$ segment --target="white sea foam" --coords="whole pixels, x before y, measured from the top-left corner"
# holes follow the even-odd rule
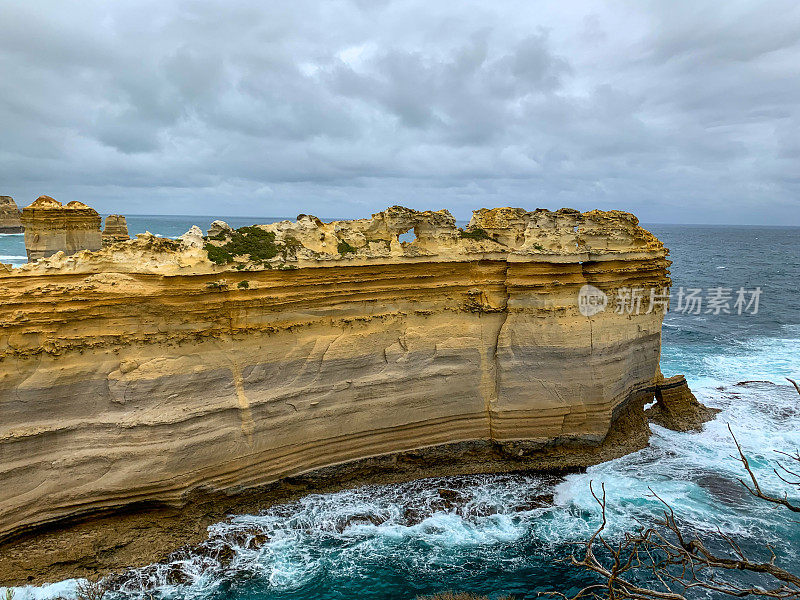
[[[49,600],[62,597],[67,598],[74,596],[79,580],[73,579],[38,587],[29,586],[10,588],[13,592],[12,596],[13,600]],[[3,598],[5,598],[6,588],[0,588]]]

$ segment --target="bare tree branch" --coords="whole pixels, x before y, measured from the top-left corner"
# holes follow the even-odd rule
[[[651,495],[662,504],[661,516],[654,519],[651,527],[640,524],[638,531],[625,533],[620,541],[613,543],[603,536],[607,523],[607,500],[605,486],[601,484],[602,493],[598,494],[590,481],[590,491],[601,510],[601,524],[584,544],[583,556],[570,555],[567,561],[596,575],[602,581],[584,587],[571,597],[559,592],[548,593],[565,600],[685,600],[690,592],[703,590],[733,597],[753,597],[778,600],[800,600],[800,576],[778,565],[777,556],[772,546],[765,544],[770,558],[765,561],[750,557],[736,538],[718,528],[712,542],[704,540],[695,532],[686,529],[680,522],[670,504],[650,488]],[[755,497],[793,512],[800,512],[800,507],[790,501],[787,494],[777,497],[764,492],[741,446],[729,425],[729,430],[738,452],[738,457],[751,482],[739,481]],[[774,471],[780,480],[791,486],[800,486],[800,474],[779,462]],[[759,578],[759,585],[744,584],[738,574],[749,573]],[[800,453],[777,452],[792,461],[800,463]],[[646,588],[641,582],[646,576],[651,583]],[[798,384],[790,379],[799,391]]]
[[[733,439],[739,454],[739,459],[742,464],[749,475],[752,482],[752,487],[747,484],[743,479],[738,479],[742,484],[752,495],[771,503],[783,506],[793,512],[800,513],[800,506],[791,503],[788,499],[788,494],[784,494],[783,498],[771,496],[763,492],[759,485],[758,481],[750,466],[749,462],[744,453],[729,424],[728,429]]]

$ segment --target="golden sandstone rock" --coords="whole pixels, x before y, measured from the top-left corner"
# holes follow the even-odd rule
[[[61,252],[69,255],[81,250],[99,250],[102,245],[102,235],[100,229],[101,218],[94,209],[78,201],[72,201],[65,205],[48,196],[42,196],[22,210],[21,220],[25,230],[25,244],[29,262]]]
[[[106,246],[117,242],[130,240],[130,238],[125,217],[121,215],[108,215],[105,219],[104,228],[102,234],[102,245]]]
[[[379,471],[400,478],[446,473],[586,466],[645,446],[649,432],[642,407],[653,395],[659,372],[662,311],[617,314],[611,307],[588,318],[578,311],[578,291],[587,283],[611,295],[619,288],[662,288],[669,285],[667,249],[629,213],[497,209],[476,211],[466,231],[460,231],[448,211],[416,211],[394,206],[367,219],[326,223],[307,215],[247,231],[274,244],[275,256],[232,255],[223,265],[209,261],[207,250],[230,248],[236,232],[218,222],[208,247],[197,229],[174,241],[145,234],[98,251],[56,256],[0,274],[4,297],[0,307],[0,537],[9,538],[38,527],[134,507],[184,507],[175,525],[198,535],[198,501],[206,518],[242,508],[229,498],[302,473],[309,488],[367,480]],[[156,552],[187,542],[186,536],[158,534],[163,543],[132,550],[146,527],[124,527],[130,516],[94,533],[88,525],[66,542],[75,561],[101,570],[157,557]],[[7,547],[0,568],[20,579],[36,560],[39,545]],[[38,229],[65,210],[41,199],[29,208],[27,222]],[[47,555],[40,555],[38,577],[62,575]],[[412,243],[397,239],[410,230],[417,236]]]
[[[23,233],[23,227],[20,218],[20,212],[12,197],[8,196],[0,196],[0,233],[10,234],[11,233]]]

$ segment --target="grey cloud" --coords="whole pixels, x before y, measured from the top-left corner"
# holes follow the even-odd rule
[[[359,216],[397,202],[423,208],[449,208],[462,218],[478,206],[501,205],[627,209],[650,221],[800,223],[797,170],[800,93],[800,10],[791,2],[704,4],[620,1],[599,6],[586,0],[568,3],[522,1],[432,3],[415,0],[292,2],[150,0],[69,4],[36,0],[3,7],[0,22],[0,68],[5,86],[0,94],[0,193],[15,195],[23,205],[42,193],[92,202],[103,212],[182,212],[277,216],[309,211],[324,216]]]

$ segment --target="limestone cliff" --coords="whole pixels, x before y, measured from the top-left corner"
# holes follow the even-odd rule
[[[0,196],[0,233],[23,233],[23,227],[20,218],[20,212],[12,197],[8,196]]]
[[[22,210],[21,220],[25,230],[25,245],[29,261],[33,261],[62,252],[68,255],[81,250],[100,250],[102,243],[102,235],[100,229],[101,218],[95,210],[78,201],[72,201],[65,205],[48,196],[42,196]]]
[[[105,246],[122,241],[126,241],[130,239],[127,224],[126,217],[119,215],[108,215],[105,219],[104,229],[102,233],[102,244]]]
[[[288,477],[384,456],[383,469],[472,461],[471,469],[585,466],[642,446],[648,437],[642,404],[653,397],[660,355],[661,310],[618,313],[611,307],[588,318],[578,311],[577,293],[587,283],[611,295],[625,288],[659,289],[669,285],[667,250],[628,213],[500,209],[476,211],[467,230],[459,230],[448,211],[420,212],[395,206],[368,219],[324,223],[312,216],[236,230],[217,222],[208,240],[196,228],[177,241],[145,235],[92,252],[57,255],[0,275],[4,296],[0,310],[0,536],[8,537],[35,527],[135,506],[183,506],[198,494],[234,494]],[[400,242],[399,236],[413,230],[414,242]]]

